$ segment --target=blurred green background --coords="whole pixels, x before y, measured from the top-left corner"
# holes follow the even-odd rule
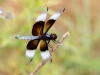
[[[26,65],[25,60],[25,55],[26,47],[28,40],[19,40],[15,39],[15,36],[27,35],[31,35],[31,30],[37,16],[47,8],[44,7],[48,6],[49,8],[48,15],[48,19],[51,15],[60,10],[64,7],[66,8],[65,12],[63,13],[49,31],[49,33],[56,33],[58,36],[58,40],[60,39],[65,32],[69,31],[70,35],[70,36],[65,39],[61,46],[57,48],[57,50],[53,53],[52,57],[53,61],[52,63],[48,63],[39,70],[36,74],[37,75],[100,75],[100,31],[99,33],[100,27],[100,1],[98,0],[0,0],[0,7],[2,7],[4,11],[2,12],[5,14],[0,14],[0,75],[27,75],[35,69],[42,60],[40,55],[39,46],[33,60],[30,64]],[[54,45],[51,41],[51,45],[54,46]]]

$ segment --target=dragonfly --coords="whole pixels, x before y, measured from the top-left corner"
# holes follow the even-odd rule
[[[27,45],[26,56],[29,60],[31,62],[35,54],[37,48],[40,42],[40,53],[43,60],[45,60],[49,58],[50,57],[50,53],[48,49],[49,42],[52,40],[54,42],[56,42],[57,36],[55,33],[51,34],[48,33],[49,30],[58,18],[65,10],[65,8],[64,8],[61,10],[52,15],[47,21],[46,23],[45,21],[47,16],[48,8],[47,6],[47,11],[44,12],[39,15],[36,20],[32,28],[32,36],[17,36],[14,38],[21,39],[30,40]]]

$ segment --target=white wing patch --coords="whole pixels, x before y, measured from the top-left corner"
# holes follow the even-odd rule
[[[36,50],[26,50],[26,57],[29,58],[33,58]]]
[[[42,13],[41,16],[40,14],[36,20],[36,22],[41,21],[45,21],[46,19],[47,13]]]
[[[52,19],[56,20],[61,14],[59,11],[58,13],[56,13],[49,18]]]
[[[43,60],[45,60],[50,57],[50,55],[49,51],[46,50],[45,52],[41,52],[41,56]]]

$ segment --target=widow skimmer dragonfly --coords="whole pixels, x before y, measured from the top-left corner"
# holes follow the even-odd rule
[[[51,16],[47,22],[45,24],[45,22],[47,15],[48,7],[47,6],[47,11],[45,12],[44,12],[38,16],[33,26],[32,31],[32,35],[34,36],[18,36],[14,38],[21,39],[25,39],[30,40],[27,45],[26,56],[29,60],[31,62],[33,58],[37,47],[40,41],[40,46],[41,56],[43,60],[45,60],[50,57],[50,54],[48,50],[48,45],[51,40],[54,41],[56,41],[57,37],[57,35],[55,34],[49,34],[47,33],[48,31],[55,22],[60,15],[64,12],[65,8],[61,11],[58,12]]]

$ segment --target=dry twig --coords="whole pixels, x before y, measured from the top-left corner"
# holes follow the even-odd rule
[[[69,34],[69,32],[66,32],[62,37],[60,41],[58,41],[60,42],[56,44],[52,49],[50,53],[52,56],[52,54],[56,49],[59,45],[60,46],[63,41]],[[47,60],[43,60],[38,66],[32,73],[29,74],[31,75],[35,75],[35,74],[41,67],[45,65],[47,61],[51,59],[51,58],[50,56]]]

